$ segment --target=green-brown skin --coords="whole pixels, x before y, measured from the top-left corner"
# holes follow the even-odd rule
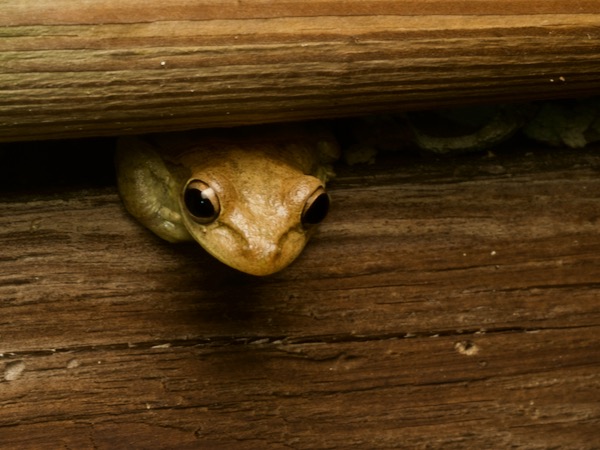
[[[339,157],[339,147],[329,131],[317,125],[301,126],[251,127],[234,130],[168,134],[144,137],[124,137],[119,140],[116,157],[117,175],[120,193],[127,210],[144,225],[162,238],[172,242],[195,240],[207,251],[222,262],[240,271],[255,275],[267,275],[280,271],[296,259],[306,244],[316,223],[324,217],[328,203],[325,192],[325,183],[332,176],[331,163]]]

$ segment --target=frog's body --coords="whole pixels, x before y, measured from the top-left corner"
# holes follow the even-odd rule
[[[332,173],[330,164],[339,157],[339,149],[332,135],[320,127],[279,126],[181,134],[167,134],[144,138],[128,137],[120,139],[116,157],[119,189],[126,207],[133,216],[162,238],[172,242],[196,240],[212,255],[235,269],[255,275],[267,275],[281,270],[293,261],[304,247],[316,223],[324,219],[329,201],[323,187]]]

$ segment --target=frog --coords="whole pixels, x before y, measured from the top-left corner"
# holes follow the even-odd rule
[[[195,241],[216,259],[238,271],[257,276],[271,275],[287,267],[299,256],[319,224],[325,219],[331,204],[325,185],[334,175],[333,164],[340,156],[340,148],[332,131],[321,124],[292,125],[260,126],[127,136],[118,139],[115,157],[118,190],[126,210],[142,224],[161,238],[171,243]]]

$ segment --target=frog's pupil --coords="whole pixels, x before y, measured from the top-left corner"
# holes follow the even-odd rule
[[[215,208],[211,201],[202,190],[195,188],[188,188],[184,195],[185,204],[190,213],[196,217],[207,219],[213,217],[215,213]]]
[[[328,212],[330,202],[329,197],[326,193],[322,193],[317,197],[305,212],[302,219],[304,224],[311,225],[317,224],[324,220]]]

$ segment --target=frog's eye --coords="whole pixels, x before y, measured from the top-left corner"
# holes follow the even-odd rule
[[[330,203],[329,196],[322,187],[314,192],[305,204],[302,216],[302,223],[306,226],[314,225],[320,223],[326,216],[328,212]]]
[[[205,224],[213,221],[218,217],[220,210],[220,206],[218,198],[215,191],[205,183],[199,180],[191,180],[187,185],[183,194],[183,200],[186,208],[189,213],[196,222]]]

